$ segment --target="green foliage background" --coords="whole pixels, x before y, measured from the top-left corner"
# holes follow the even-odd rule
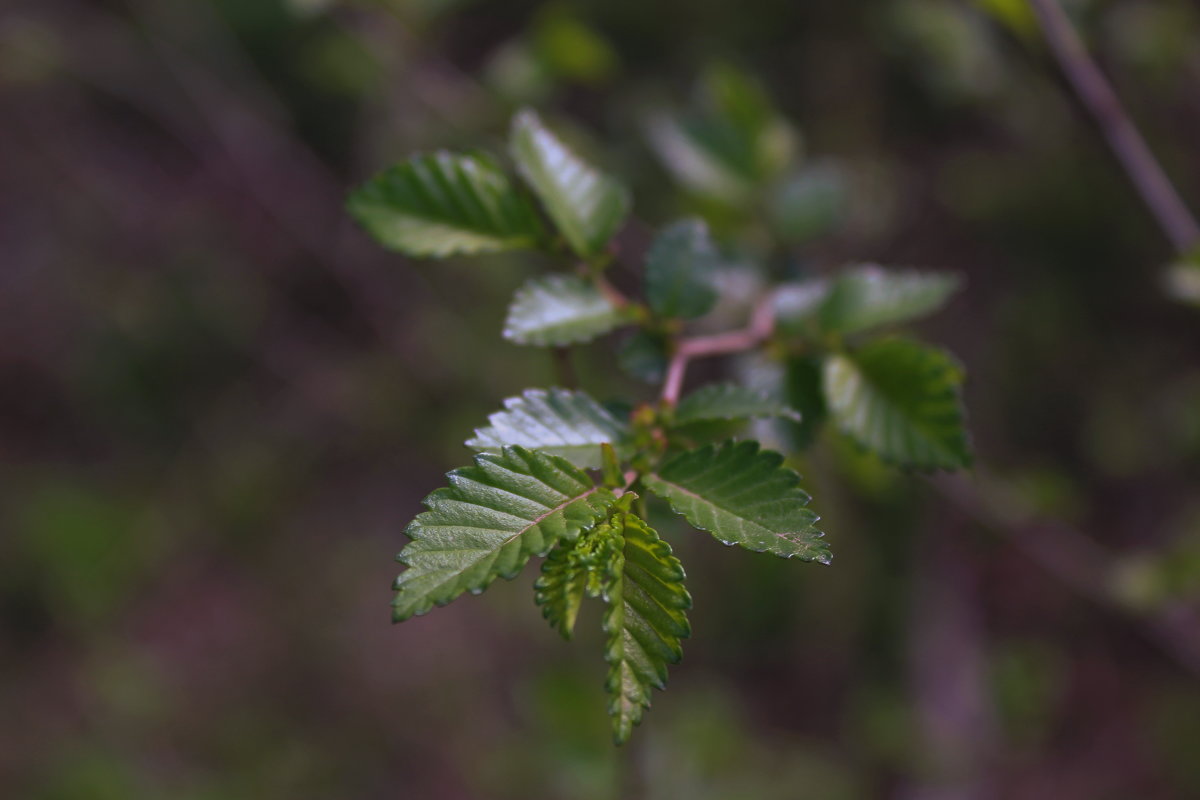
[[[9,0],[0,14],[0,529],[0,795],[26,798],[799,798],[944,796],[1185,798],[1200,791],[1195,605],[1200,546],[1200,320],[1164,292],[1159,275],[1172,256],[1095,133],[1064,91],[1022,1],[876,0],[859,3],[584,2],[558,5],[484,0],[139,0],[108,2]],[[470,460],[460,443],[511,395],[556,381],[543,353],[500,340],[508,297],[543,265],[522,254],[420,265],[376,249],[342,211],[346,189],[412,152],[502,144],[513,109],[535,104],[591,159],[632,183],[638,218],[657,227],[689,213],[706,216],[718,236],[746,226],[747,209],[720,204],[704,184],[682,202],[651,152],[655,115],[692,106],[696,75],[722,60],[754,73],[802,132],[808,170],[786,188],[793,276],[823,275],[851,260],[960,271],[966,288],[917,332],[948,347],[969,369],[965,393],[985,501],[1003,525],[981,525],[934,485],[867,459],[826,430],[802,469],[838,558],[831,569],[767,559],[680,529],[660,529],[688,569],[693,639],[628,751],[613,751],[604,716],[600,621],[583,619],[569,648],[538,617],[524,577],[392,629],[385,621],[401,527],[445,471]],[[1184,0],[1093,0],[1068,6],[1185,196],[1200,208],[1199,15]],[[597,397],[648,392],[597,345],[578,362],[584,386]],[[1045,542],[1063,544],[1062,525],[1084,537],[1066,572],[1045,569]],[[649,244],[651,231],[634,223],[620,241],[634,253]]]

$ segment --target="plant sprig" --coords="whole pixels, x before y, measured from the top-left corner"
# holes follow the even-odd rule
[[[386,171],[350,195],[349,211],[383,246],[411,256],[438,258],[537,249],[560,257],[566,270],[532,278],[515,292],[502,333],[513,344],[552,348],[556,353],[622,329],[632,329],[647,364],[657,362],[658,395],[621,417],[582,391],[570,388],[530,389],[508,400],[465,444],[476,452],[472,465],[449,472],[449,486],[435,490],[405,532],[412,540],[397,557],[407,568],[394,583],[393,619],[398,622],[517,574],[530,558],[546,556],[534,596],[552,627],[569,639],[584,596],[602,600],[613,736],[624,743],[650,703],[650,687],[662,688],[690,630],[684,568],[646,518],[644,495],[656,494],[691,525],[724,543],[781,557],[829,564],[832,555],[799,478],[781,454],[730,436],[750,418],[777,418],[785,425],[816,424],[824,414],[862,447],[901,467],[924,470],[965,468],[971,459],[959,393],[964,373],[951,356],[907,338],[874,334],[940,308],[958,284],[951,275],[864,265],[846,268],[833,277],[765,287],[753,303],[745,325],[716,333],[693,334],[691,325],[718,306],[727,257],[704,221],[692,217],[667,225],[656,236],[645,258],[644,299],[628,299],[605,278],[612,239],[630,212],[630,193],[620,182],[577,155],[530,109],[515,116],[509,144],[517,179],[493,157],[479,153],[418,155]],[[686,189],[722,200],[721,186],[737,188],[724,200],[755,208],[793,168],[796,135],[749,82],[726,69],[710,77],[708,103],[699,117],[655,122],[654,142],[667,167]],[[759,350],[788,362],[797,352],[814,365],[814,379],[774,394],[731,383],[709,384],[684,394],[688,365],[695,359]]]

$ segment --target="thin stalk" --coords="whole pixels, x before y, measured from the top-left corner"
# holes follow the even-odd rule
[[[1125,171],[1167,237],[1179,253],[1188,253],[1200,243],[1200,226],[1180,197],[1095,62],[1091,58],[1079,36],[1057,0],[1030,0],[1049,46],[1075,91],[1094,117]]]

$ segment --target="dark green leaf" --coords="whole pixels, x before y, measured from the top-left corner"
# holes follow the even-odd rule
[[[653,310],[662,316],[692,318],[706,314],[718,299],[713,277],[720,258],[703,221],[696,219],[678,221],[666,228],[656,237],[647,254],[645,280],[647,301]]]
[[[952,358],[945,353],[902,338],[890,338],[869,343],[854,353],[829,357],[824,368],[824,392],[831,415],[845,433],[886,460],[904,466],[922,469],[954,469],[969,466],[971,458],[960,397],[961,370]]]
[[[532,206],[494,163],[483,156],[440,152],[430,155],[419,155],[378,175],[350,195],[347,208],[361,225],[384,246],[414,256],[442,257],[454,254],[476,254],[537,247],[542,237],[542,227]]]
[[[815,438],[828,414],[822,389],[822,364],[817,358],[798,356],[788,359],[785,365],[784,382],[784,394],[789,405],[799,410],[801,417],[799,423],[783,423],[792,447],[798,450],[808,447]]]
[[[628,374],[646,383],[657,383],[663,380],[668,362],[668,358],[665,338],[639,329],[631,335],[621,346],[617,355],[619,366]]]
[[[834,230],[843,218],[849,203],[847,181],[843,174],[830,163],[809,165],[782,183],[772,195],[769,210],[775,230],[788,242],[802,243]]]
[[[734,384],[711,384],[700,389],[683,398],[675,409],[674,422],[678,425],[717,420],[739,420],[766,417],[780,417],[799,422],[801,418],[797,411],[767,394]]]
[[[588,164],[573,153],[553,134],[547,129],[533,111],[524,110],[514,118],[511,135],[511,151],[522,175],[540,199],[544,208],[575,252],[584,257],[599,254],[618,229],[628,213],[630,205],[629,193],[623,185]]]
[[[609,490],[594,485],[588,475],[561,458],[516,447],[507,447],[499,454],[484,453],[476,456],[474,465],[449,472],[450,487],[436,490],[423,500],[428,510],[418,515],[405,531],[412,540],[397,558],[408,567],[395,581],[396,596],[393,602],[393,620],[399,621],[428,612],[435,605],[444,605],[467,591],[480,593],[498,577],[510,578],[517,574],[531,556],[544,554],[560,540],[571,540],[603,518],[615,498]]]
[[[783,456],[773,451],[762,451],[755,441],[730,442],[717,447],[710,445],[677,455],[662,465],[657,472],[644,476],[645,483],[654,493],[666,500],[695,527],[712,533],[714,537],[728,545],[736,544],[753,551],[828,563],[831,557],[828,545],[814,526],[819,517],[806,507],[810,497],[799,487],[799,475],[783,466]]]
[[[848,335],[883,325],[902,322],[926,315],[942,306],[946,300],[959,286],[959,279],[952,274],[901,270],[886,270],[876,265],[865,265],[845,271],[837,276],[819,312],[822,329]]]
[[[548,390],[528,389],[520,396],[506,399],[504,409],[489,416],[490,426],[475,430],[475,437],[465,444],[475,450],[495,452],[508,445],[516,445],[541,451],[564,458],[579,467],[596,468],[602,464],[601,444],[610,443],[620,454],[628,447],[629,427],[583,392],[553,388]]]

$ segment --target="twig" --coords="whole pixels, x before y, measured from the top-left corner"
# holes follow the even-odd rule
[[[1200,639],[1196,636],[1198,617],[1196,607],[1183,604],[1170,605],[1150,615],[1141,616],[1114,596],[1110,587],[1114,570],[1113,557],[1084,533],[1058,521],[1038,520],[1013,510],[1011,505],[992,502],[969,481],[960,476],[940,476],[929,481],[941,495],[978,523],[1000,535],[1032,561],[1056,579],[1099,606],[1140,623],[1147,636],[1179,664],[1196,675],[1200,675]]]
[[[688,364],[692,358],[741,352],[752,349],[771,336],[774,329],[774,293],[767,293],[756,305],[749,325],[742,329],[714,335],[685,338],[678,341],[668,367],[661,395],[662,401],[672,406],[678,402]]]
[[[578,376],[573,363],[571,348],[564,346],[552,347],[551,352],[557,380],[563,388],[574,390],[579,386]]]
[[[1200,244],[1200,226],[1181,199],[1096,64],[1089,56],[1080,38],[1057,0],[1030,0],[1050,47],[1074,89],[1093,115],[1121,164],[1160,226],[1178,252],[1185,253]]]

